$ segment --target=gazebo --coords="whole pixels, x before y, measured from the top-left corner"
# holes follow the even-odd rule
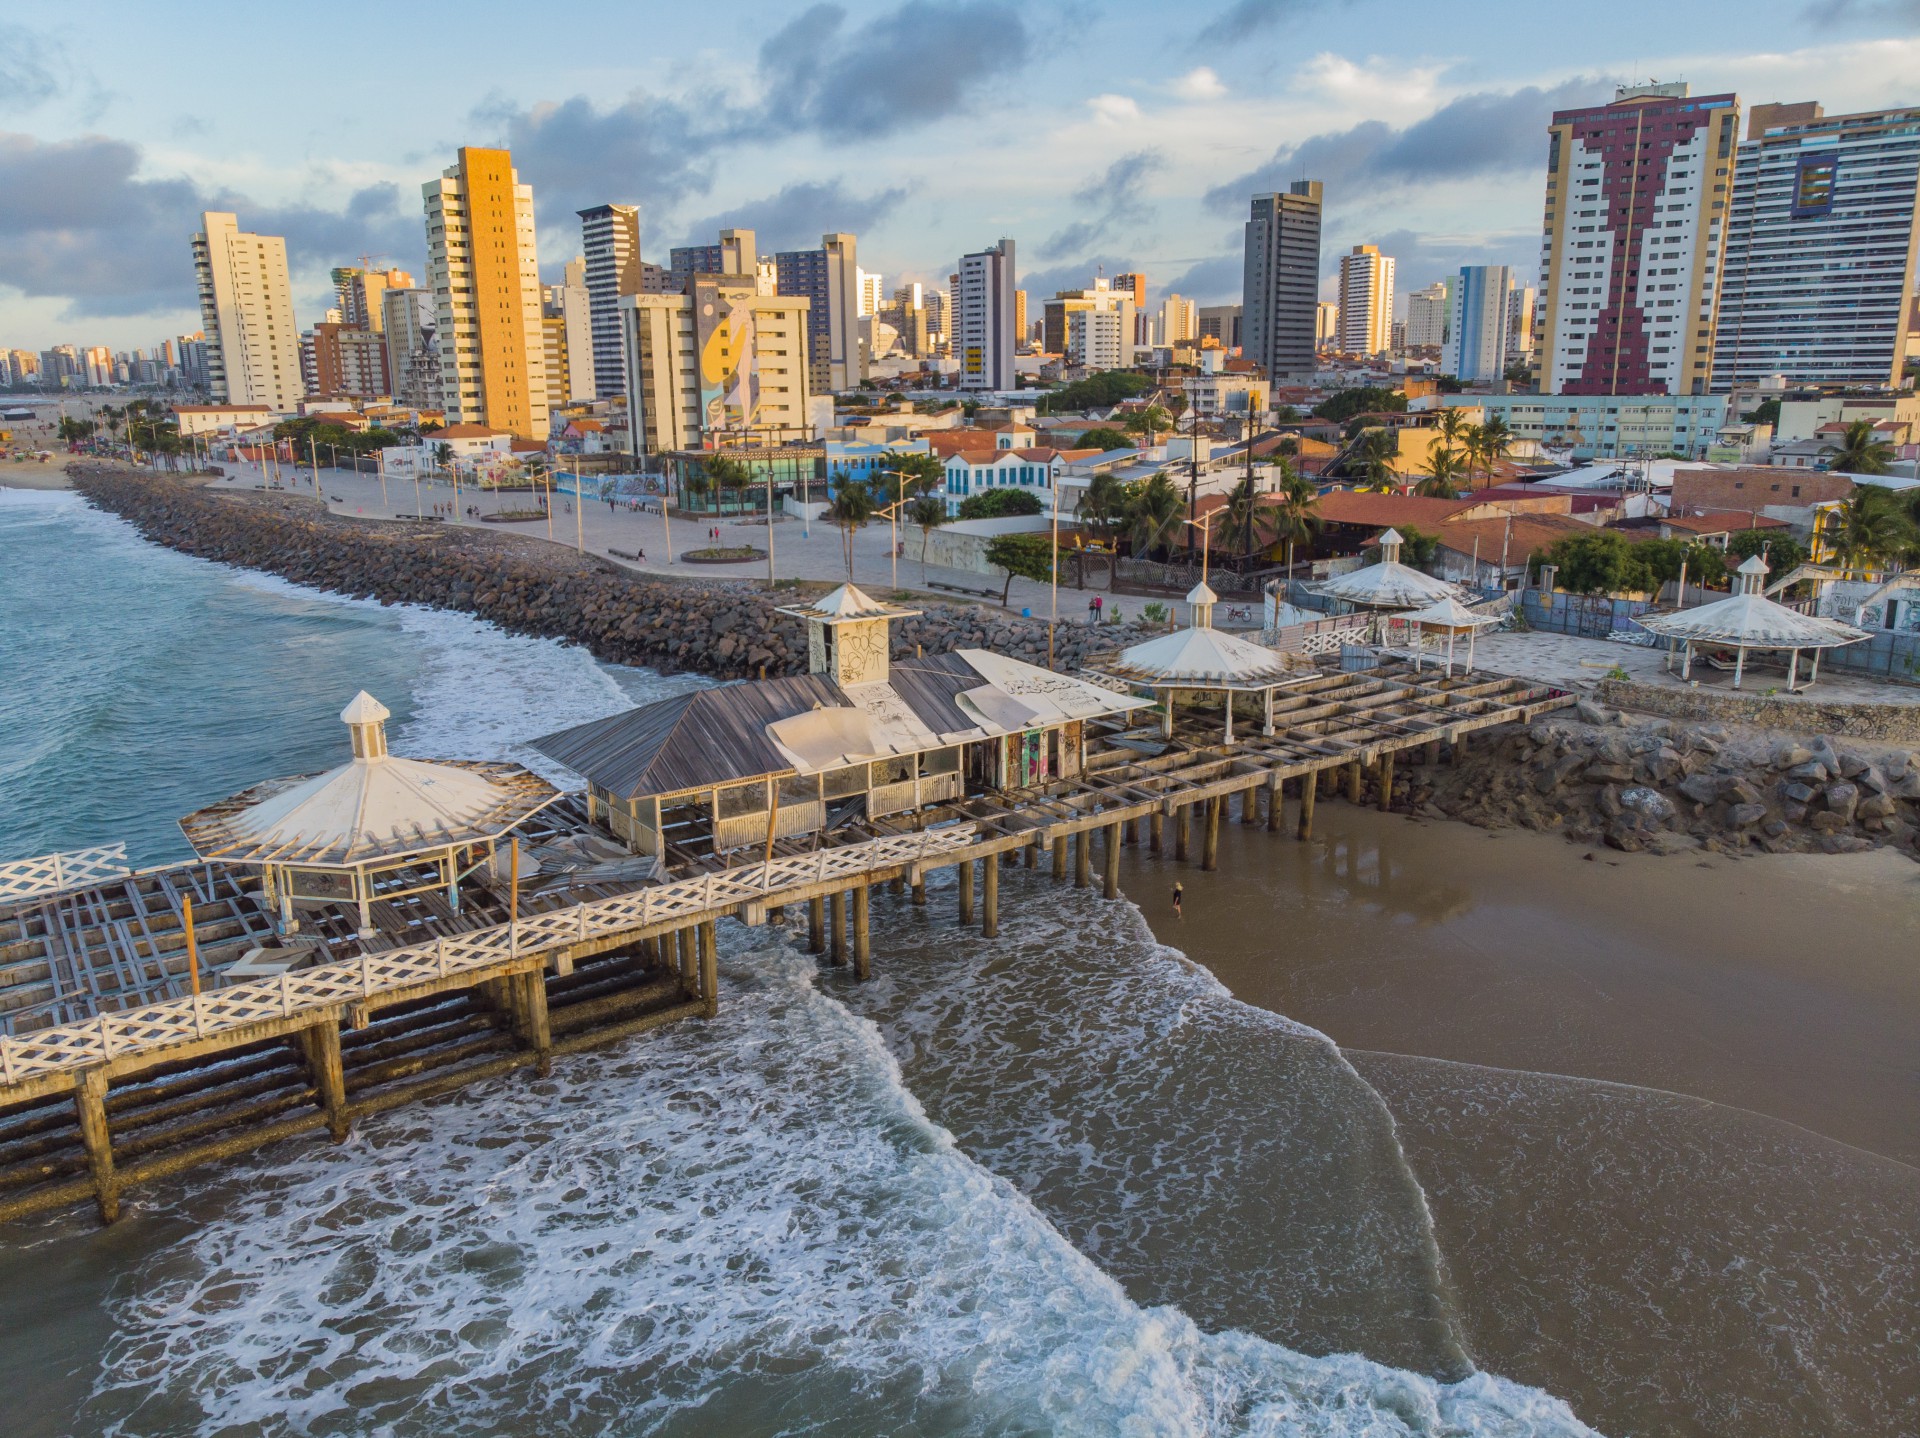
[[[1458,599],[1456,586],[1400,563],[1399,556],[1404,538],[1390,528],[1377,537],[1381,558],[1377,563],[1309,587],[1317,594],[1368,610],[1393,611],[1421,608],[1445,599]]]
[[[1681,679],[1689,679],[1696,645],[1735,650],[1733,689],[1742,687],[1747,650],[1789,651],[1788,692],[1802,688],[1798,681],[1798,661],[1801,651],[1812,650],[1813,658],[1807,686],[1816,682],[1820,651],[1860,642],[1870,637],[1867,631],[1832,619],[1802,613],[1766,598],[1762,592],[1769,567],[1757,553],[1738,567],[1732,596],[1703,606],[1637,619],[1640,626],[1657,635],[1682,641],[1684,652]],[[1667,662],[1671,670],[1671,650]]]
[[[1500,622],[1497,617],[1475,613],[1450,595],[1420,610],[1393,616],[1394,621],[1416,627],[1416,638],[1413,646],[1415,671],[1421,668],[1425,635],[1429,632],[1445,633],[1446,637],[1445,673],[1452,674],[1455,643],[1459,633],[1468,635],[1468,650],[1465,672],[1471,673],[1473,668],[1474,639],[1478,629]]]
[[[391,712],[362,690],[340,714],[351,735],[351,760],[319,775],[270,780],[182,818],[179,826],[201,858],[263,869],[263,899],[275,913],[282,936],[298,932],[294,903],[357,905],[360,938],[373,938],[372,901],[444,889],[451,909],[459,911],[459,880],[491,859],[501,837],[560,796],[558,789],[519,765],[476,761],[418,761],[389,755],[384,725]]]
[[[1263,701],[1263,734],[1272,734],[1272,697],[1274,689],[1299,679],[1285,654],[1212,627],[1212,615],[1219,596],[1203,581],[1185,596],[1194,618],[1191,627],[1150,639],[1123,650],[1113,661],[1093,666],[1092,671],[1164,701],[1163,733],[1172,737],[1174,699],[1179,692],[1218,693],[1223,697],[1226,742],[1232,742],[1235,696],[1258,693]]]

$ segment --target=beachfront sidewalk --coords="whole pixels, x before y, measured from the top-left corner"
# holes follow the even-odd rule
[[[761,583],[769,576],[766,559],[737,564],[686,563],[684,553],[710,546],[709,529],[718,527],[720,545],[766,549],[771,528],[774,577],[838,583],[849,579],[841,529],[830,524],[777,517],[771,527],[764,521],[662,519],[661,515],[588,500],[576,510],[571,496],[555,495],[551,521],[493,525],[463,513],[471,505],[483,512],[534,506],[535,496],[460,489],[457,501],[450,483],[419,481],[417,503],[430,513],[435,504],[454,506],[444,522],[541,538],[591,553],[641,573]],[[918,545],[909,543],[894,557],[890,525],[875,521],[854,534],[853,582],[879,595],[897,587],[955,601],[999,605],[1002,578],[919,563]],[[416,481],[381,477],[322,466],[317,475],[330,512],[353,518],[381,520],[416,515]],[[1089,599],[1099,592],[1109,622],[1117,612],[1136,620],[1149,597],[1077,589],[1063,583],[1057,596],[1060,622],[1087,623]],[[1008,610],[1044,620],[1050,616],[1050,586],[1016,577],[1010,590]],[[212,483],[214,489],[252,489],[267,482],[259,465],[230,461],[221,463],[229,478]],[[281,466],[282,485],[290,492],[313,494],[313,470]],[[1158,597],[1172,612],[1177,625],[1189,622],[1187,607],[1181,600]],[[934,591],[935,583],[991,592],[991,597]],[[673,561],[668,560],[670,526]]]

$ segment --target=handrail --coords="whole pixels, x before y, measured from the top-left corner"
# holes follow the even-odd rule
[[[122,842],[80,850],[62,852],[0,864],[0,904],[45,897],[109,880],[129,878],[136,872],[128,865],[126,844]]]

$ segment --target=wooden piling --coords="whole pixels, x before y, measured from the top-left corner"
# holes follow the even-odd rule
[[[847,928],[846,895],[844,890],[837,890],[829,896],[829,919],[830,965],[843,967],[847,962]]]
[[[328,1018],[308,1029],[307,1050],[310,1074],[314,1084],[319,1105],[326,1117],[328,1131],[335,1144],[344,1142],[349,1134],[339,1022],[337,1018]]]
[[[536,1073],[543,1078],[551,1073],[552,1036],[550,1028],[545,977],[542,970],[534,969],[519,977],[521,1027],[519,1035],[522,1046],[536,1053]]]
[[[1304,776],[1301,788],[1301,803],[1296,833],[1298,839],[1304,841],[1311,839],[1315,804],[1322,770]]]
[[[983,916],[982,931],[983,937],[991,939],[997,936],[998,924],[998,859],[990,854],[981,861],[983,870]]]
[[[118,1183],[115,1172],[110,1133],[104,1108],[107,1080],[103,1070],[96,1068],[85,1071],[75,1089],[75,1103],[82,1143],[101,1221],[109,1224],[117,1220],[120,1208]]]
[[[1075,837],[1074,887],[1083,889],[1089,886],[1091,875],[1091,846],[1093,837],[1091,829],[1082,828]]]
[[[1249,785],[1242,791],[1241,820],[1243,826],[1257,826],[1260,821],[1260,805],[1261,785]]]
[[[870,890],[868,885],[860,884],[853,889],[853,964],[856,981],[866,981],[870,976]]]
[[[1064,835],[1053,839],[1051,846],[1051,877],[1058,882],[1066,880],[1068,867],[1067,848],[1068,840]]]
[[[1176,805],[1173,815],[1174,843],[1174,858],[1182,862],[1188,858],[1189,834],[1192,805]]]
[[[1267,798],[1266,829],[1270,833],[1276,833],[1282,828],[1284,811],[1284,781],[1280,775],[1276,774],[1269,778]]]
[[[1361,758],[1356,757],[1349,762],[1347,769],[1347,798],[1349,803],[1357,805],[1362,802],[1363,792],[1363,771]]]
[[[1380,791],[1378,805],[1381,812],[1388,812],[1391,807],[1395,754],[1390,751],[1382,754],[1379,763],[1379,773]]]
[[[923,870],[915,872],[911,885],[911,904],[916,907],[924,907],[927,901],[925,875]]]
[[[1440,763],[1441,751],[1441,742],[1437,738],[1426,742],[1423,763],[1430,768],[1436,766]]]
[[[825,902],[823,897],[813,897],[808,904],[808,952],[815,955],[821,954],[825,947]]]
[[[1149,852],[1154,855],[1160,855],[1163,850],[1164,815],[1161,809],[1157,807],[1150,811],[1149,822]]]
[[[1110,901],[1119,898],[1119,863],[1122,840],[1122,830],[1119,822],[1106,826],[1105,839],[1103,896]]]
[[[1218,866],[1218,849],[1222,812],[1225,802],[1224,796],[1216,796],[1206,801],[1202,865],[1203,871],[1215,871]]]
[[[679,975],[683,985],[691,994],[697,979],[697,960],[694,949],[695,931],[690,927],[679,929],[675,936]]]
[[[964,926],[970,926],[974,919],[974,862],[970,859],[957,864],[958,890],[958,912],[959,922]]]
[[[717,1014],[718,985],[717,970],[717,922],[711,918],[702,922],[699,927],[700,965],[700,994],[703,1004],[702,1016],[711,1019]],[[541,976],[537,973],[532,976],[537,982]]]
[[[1457,766],[1464,762],[1469,746],[1467,733],[1461,732],[1454,737],[1452,744],[1451,765]]]

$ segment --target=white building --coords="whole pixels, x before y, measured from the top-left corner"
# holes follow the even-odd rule
[[[1014,357],[1017,340],[1014,296],[1015,244],[1010,238],[1002,238],[995,247],[962,256],[953,284],[954,309],[950,352],[958,363],[960,389],[978,391],[1009,391],[1016,388]]]
[[[946,479],[944,497],[950,514],[958,513],[961,503],[969,496],[1000,488],[1022,489],[1037,496],[1046,511],[1051,511],[1056,477],[1067,465],[1062,452],[1048,447],[965,451],[950,455],[945,464]]]
[[[207,349],[208,384],[215,401],[231,404],[261,404],[276,412],[290,411],[304,393],[299,331],[294,316],[284,238],[240,232],[233,213],[206,212],[201,232],[191,238]]]
[[[1366,355],[1382,354],[1391,350],[1391,331],[1394,313],[1394,259],[1383,255],[1376,246],[1362,244],[1341,257],[1339,280],[1339,308],[1337,346],[1342,352]]]
[[[858,290],[858,317],[874,316],[885,306],[883,275],[856,267]]]
[[[590,293],[585,284],[586,260],[580,256],[564,266],[562,283],[545,289],[544,315],[547,320],[560,319],[564,341],[561,346],[562,374],[549,374],[549,399],[557,396],[561,404],[589,401],[597,396]]]
[[[441,409],[440,362],[436,338],[436,314],[433,294],[423,289],[389,289],[382,293],[383,336],[387,349],[389,378],[394,399],[417,408],[436,410]]]
[[[584,280],[588,298],[593,384],[597,398],[610,399],[625,394],[619,299],[624,295],[640,292],[642,265],[638,205],[605,204],[578,211],[582,226],[582,248],[585,261]]]
[[[1726,421],[1725,396],[1481,394],[1440,395],[1440,407],[1476,409],[1505,421],[1517,441],[1533,441],[1548,449],[1570,451],[1575,458],[1619,459],[1676,454],[1691,460],[1704,459]]]
[[[1469,382],[1492,382],[1502,379],[1507,354],[1512,272],[1508,266],[1466,266],[1448,284],[1450,307],[1447,338],[1442,353],[1441,371]]]
[[[1444,281],[1437,281],[1408,295],[1405,341],[1406,347],[1440,347],[1445,343],[1449,309],[1448,284]]]
[[[1067,361],[1090,370],[1106,370],[1124,367],[1131,362],[1131,304],[1124,315],[1119,309],[1101,310],[1075,310],[1067,314]]]

